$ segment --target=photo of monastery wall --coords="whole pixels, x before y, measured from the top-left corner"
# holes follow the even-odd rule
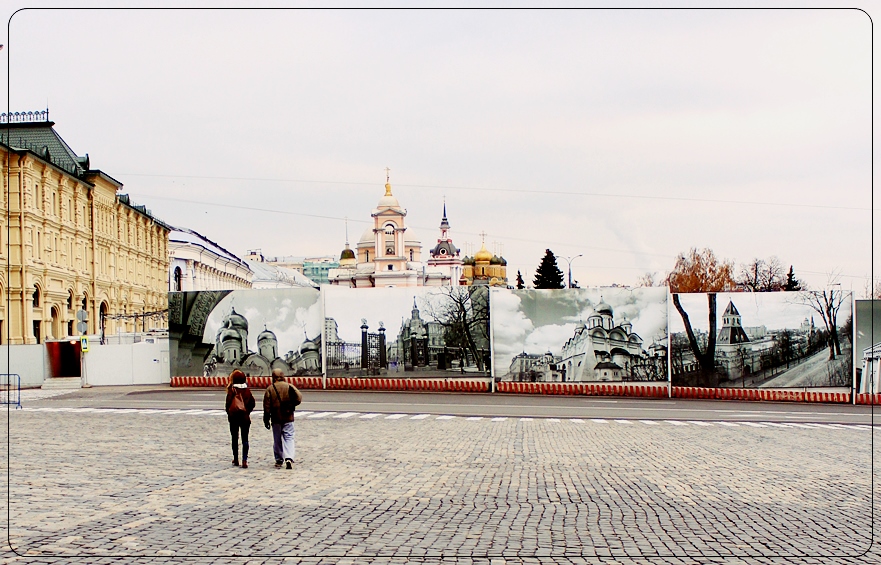
[[[855,389],[857,393],[865,393],[876,394],[881,393],[881,300],[855,300],[855,358],[856,362],[855,381]]]
[[[322,318],[319,290],[304,288],[282,289],[184,292],[169,293],[170,313],[169,333],[172,376],[226,376],[238,368],[249,376],[269,376],[274,369],[281,369],[286,376],[322,375],[321,346]]]
[[[627,288],[611,287],[598,289],[522,290],[493,290],[491,297],[494,375],[497,380],[523,382],[664,382],[668,381],[667,288]]]
[[[762,388],[819,387],[851,387],[853,383],[853,335],[852,294],[838,290],[760,293],[673,294],[670,303],[670,357],[672,386],[682,386]]]
[[[321,289],[324,296],[324,333],[326,372],[327,377],[383,377],[394,378],[453,377],[487,377],[490,373],[489,322],[489,288],[485,286],[409,287],[356,289],[328,286]]]

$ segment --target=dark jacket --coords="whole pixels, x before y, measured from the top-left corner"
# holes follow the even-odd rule
[[[294,409],[302,400],[302,394],[295,387],[284,381],[278,381],[272,383],[266,390],[263,401],[263,419],[265,425],[274,424],[282,424],[294,421]],[[290,407],[290,412],[282,411],[281,406],[286,406]]]
[[[235,384],[227,390],[225,408],[228,415],[228,419],[238,418],[244,420],[250,421],[250,413],[256,408],[256,401],[246,384]],[[237,392],[241,397],[244,403],[246,412],[240,413],[230,414],[229,410],[234,397]]]

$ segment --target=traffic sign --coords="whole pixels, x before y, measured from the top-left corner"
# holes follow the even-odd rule
[[[88,320],[88,313],[85,309],[81,309],[77,311],[76,316],[77,320],[82,322]]]
[[[81,346],[81,351],[84,352],[88,352],[89,348],[88,337],[86,336],[81,336],[80,340]]]
[[[77,328],[78,332],[82,334],[87,333],[88,329],[88,325],[85,321],[81,321],[77,323]]]

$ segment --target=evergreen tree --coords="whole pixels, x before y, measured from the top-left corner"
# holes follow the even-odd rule
[[[534,282],[535,289],[560,289],[565,287],[564,282],[564,275],[557,265],[555,256],[550,249],[546,249],[546,253],[536,271]]]
[[[790,266],[789,272],[787,274],[787,278],[783,286],[783,291],[798,291],[802,289],[800,282],[794,276],[793,266]]]
[[[516,284],[516,288],[519,289],[524,289],[525,285],[521,274],[519,270],[517,271]]]

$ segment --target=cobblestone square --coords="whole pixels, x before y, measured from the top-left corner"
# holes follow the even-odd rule
[[[192,562],[278,563],[282,562],[361,563],[447,562],[496,564],[525,562],[595,563],[877,563],[878,553],[860,556],[870,547],[872,430],[867,426],[792,424],[517,418],[476,418],[322,412],[298,413],[296,425],[297,456],[294,470],[274,469],[270,435],[254,417],[249,470],[232,466],[226,418],[222,411],[61,409],[10,411],[9,434],[10,491],[11,543],[21,556],[3,553],[5,562],[60,563],[78,555],[88,562],[164,562],[173,557]]]

